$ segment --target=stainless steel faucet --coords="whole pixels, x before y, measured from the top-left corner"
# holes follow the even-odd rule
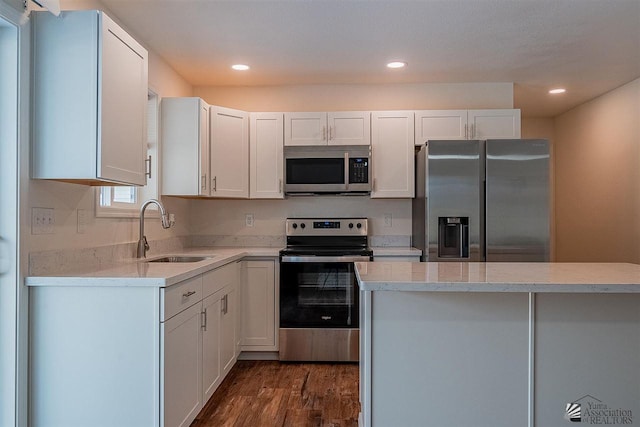
[[[158,200],[154,199],[150,199],[143,203],[140,210],[140,237],[138,241],[137,250],[137,257],[142,258],[146,257],[146,252],[150,249],[145,235],[144,234],[144,214],[146,209],[149,204],[156,204],[160,210],[162,227],[165,229],[169,228],[175,223],[169,219],[169,215],[166,211],[163,206]]]

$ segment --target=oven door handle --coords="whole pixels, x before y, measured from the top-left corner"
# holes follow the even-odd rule
[[[366,262],[370,261],[370,257],[366,256],[281,256],[281,262],[286,263],[308,263],[331,262],[337,263],[344,262],[342,263],[353,262]]]

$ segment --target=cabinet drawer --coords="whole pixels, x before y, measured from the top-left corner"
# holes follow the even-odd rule
[[[205,298],[220,290],[227,285],[237,280],[239,269],[239,263],[234,262],[203,274],[203,297]]]
[[[202,300],[202,276],[200,275],[161,290],[160,320],[164,321],[185,309]]]

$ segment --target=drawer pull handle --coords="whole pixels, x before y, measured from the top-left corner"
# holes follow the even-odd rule
[[[191,291],[187,292],[183,294],[183,298],[187,298],[197,293],[195,292],[197,291]]]

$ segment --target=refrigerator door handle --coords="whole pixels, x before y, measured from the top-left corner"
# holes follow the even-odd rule
[[[468,258],[469,256],[469,252],[468,248],[469,246],[468,241],[469,237],[468,230],[469,225],[464,224],[459,227],[460,233],[460,252],[459,257],[462,258]]]

